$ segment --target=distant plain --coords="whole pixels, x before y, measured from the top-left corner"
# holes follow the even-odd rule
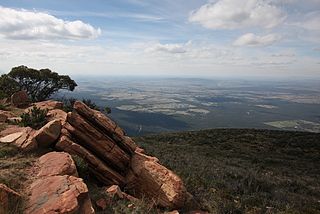
[[[212,128],[250,128],[320,132],[320,86],[316,80],[279,80],[275,81],[269,80],[211,79],[187,78],[122,78],[118,77],[88,78],[77,78],[78,87],[73,93],[61,93],[56,96],[63,97],[89,98],[102,108],[109,106],[112,110],[111,117],[115,120],[126,130],[129,135],[141,135],[152,133],[207,129]]]

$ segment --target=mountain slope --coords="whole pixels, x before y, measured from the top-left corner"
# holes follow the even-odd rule
[[[188,189],[200,202],[202,207],[213,213],[277,213],[281,212],[288,213],[320,213],[320,134],[300,132],[292,132],[245,129],[216,129],[193,132],[188,132],[154,135],[134,138],[137,142],[149,153],[159,158],[161,162],[179,174],[185,182]]]

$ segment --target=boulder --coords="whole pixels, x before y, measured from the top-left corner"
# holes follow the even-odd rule
[[[67,175],[59,176],[53,176],[43,177],[36,180],[31,184],[30,191],[30,196],[26,206],[25,214],[60,213],[58,214],[68,213],[72,213],[87,214],[94,213],[92,206],[91,201],[88,194],[88,190],[86,185],[81,178],[76,177]]]
[[[119,186],[117,185],[113,185],[107,188],[106,189],[106,193],[109,197],[114,198],[114,197],[121,198],[121,199],[125,197],[124,196]]]
[[[25,152],[32,151],[34,151],[37,147],[37,143],[33,137],[34,132],[35,132],[32,128],[28,127],[21,127],[17,128],[15,127],[10,127],[12,128],[8,128],[8,130],[5,130],[1,133],[3,134],[7,133],[11,133],[1,138],[0,137],[0,142],[5,143],[10,143],[16,146],[21,150]],[[18,132],[12,133],[10,132],[16,131]]]
[[[29,105],[29,99],[28,95],[26,91],[19,91],[17,92],[13,94],[12,93],[11,100],[11,105],[15,106],[16,107],[23,107]]]
[[[57,141],[60,135],[61,129],[61,121],[57,119],[49,122],[40,129],[35,132],[34,136],[33,136],[37,143],[39,147],[47,148]]]
[[[157,159],[137,152],[133,156],[131,162],[131,166],[132,172],[127,174],[127,188],[139,196],[146,196],[154,199],[156,204],[162,207],[171,208],[179,208],[183,207],[187,198],[187,192],[182,180],[175,174],[170,170],[163,166],[159,164]]]
[[[4,131],[3,129],[0,133],[0,136],[3,137],[8,135],[11,134],[19,132],[22,132],[25,128],[26,127],[22,127],[15,125],[8,125]]]
[[[1,138],[0,137],[0,142],[3,143],[13,143],[23,135],[23,132],[15,132],[17,133],[13,133],[8,135]]]
[[[32,106],[26,109],[25,108],[25,112],[27,112],[33,108],[34,106],[43,110],[45,110],[45,109],[49,111],[49,110],[58,109],[63,109],[63,103],[58,101],[50,100],[46,100],[48,101],[44,101],[33,103]]]
[[[7,117],[7,122],[10,123],[15,123],[16,124],[21,122],[22,120],[22,118],[20,117],[9,117],[8,119]]]
[[[9,202],[12,201],[17,201],[17,199],[21,197],[21,195],[8,187],[4,184],[0,183],[0,214],[4,214],[9,213]]]
[[[40,170],[37,176],[39,177],[44,176],[65,175],[71,175],[77,177],[78,177],[76,166],[70,154],[63,152],[51,152],[44,155],[39,158],[39,164]]]
[[[38,148],[38,145],[36,141],[33,136],[35,132],[36,131],[29,127],[24,127],[23,133],[20,138],[17,139],[14,144],[15,145],[21,150],[25,152],[34,151]]]
[[[67,113],[62,110],[58,109],[51,109],[53,110],[49,110],[47,114],[48,121],[56,120],[56,119],[60,120],[63,126],[66,121],[67,117]]]
[[[11,113],[12,112],[1,110],[0,110],[0,122],[6,122],[8,118],[15,116]]]

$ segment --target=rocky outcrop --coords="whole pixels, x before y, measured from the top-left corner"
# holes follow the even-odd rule
[[[88,193],[88,188],[81,178],[76,177],[77,173],[74,162],[69,154],[65,153],[51,152],[39,158],[39,164],[40,170],[37,179],[30,185],[30,195],[26,205],[25,213],[28,214],[57,213],[61,214],[64,213],[70,213],[89,214],[94,212]]]
[[[1,137],[0,142],[13,144],[21,150],[25,152],[29,151],[33,151],[39,147],[44,148],[48,148],[57,141],[60,135],[61,129],[61,121],[58,119],[49,122],[40,129],[38,130],[34,130],[29,127],[21,127],[13,126],[7,129],[0,133]]]
[[[36,131],[29,127],[19,127],[13,126],[1,132],[1,135],[0,142],[4,143],[8,143],[12,144],[16,146],[21,150],[25,152],[32,151],[33,151],[38,147],[35,138],[33,137],[35,132]]]
[[[4,184],[0,183],[0,214],[4,214],[9,213],[9,202],[12,201],[17,202],[17,199],[21,197],[21,195],[8,187]]]
[[[13,94],[12,93],[11,100],[11,105],[17,107],[22,107],[27,106],[30,102],[29,103],[29,98],[27,92],[25,91],[21,91],[17,92]]]
[[[11,112],[2,110],[0,110],[0,122],[6,122],[8,118],[14,117],[14,116]]]
[[[40,170],[38,174],[38,177],[48,176],[61,175],[71,175],[77,177],[78,177],[78,175],[76,167],[74,162],[70,154],[63,152],[51,152],[44,155],[39,158],[39,162]]]
[[[173,207],[171,208],[181,207],[185,202],[187,198],[187,192],[181,179],[175,174],[170,170],[158,163],[158,161],[156,158],[145,155],[141,153],[136,152],[133,156],[131,162],[131,170],[127,177],[127,188],[134,190],[135,194],[139,196],[146,196],[154,199],[156,204],[166,207]]]
[[[63,175],[64,176],[58,175],[60,176],[51,176],[37,179],[30,187],[31,195],[29,199],[25,213],[28,214],[58,213],[60,214],[65,213],[72,213],[87,214],[94,213],[88,194],[88,190],[87,187],[81,178],[73,177],[75,176]]]
[[[33,137],[35,138],[39,147],[43,147],[47,148],[51,146],[52,144],[56,142],[60,135],[61,129],[61,121],[57,119],[49,122],[40,129],[36,131]]]
[[[63,126],[67,119],[67,113],[65,111],[58,109],[51,109],[53,110],[49,110],[46,116],[47,116],[47,120],[49,121],[56,120],[60,120]]]
[[[87,162],[91,172],[105,185],[111,185],[116,184],[120,188],[124,188],[130,192],[135,196],[140,197],[146,196],[153,199],[156,205],[169,208],[178,208],[183,206],[187,198],[187,192],[181,179],[171,171],[159,163],[157,158],[142,154],[143,150],[138,147],[130,137],[126,136],[123,130],[113,121],[99,111],[93,110],[81,102],[76,101],[74,105],[74,111],[68,113],[66,122],[62,128],[61,135],[56,145],[56,149],[77,155],[82,158]]]
[[[35,107],[39,108],[43,110],[47,109],[45,110],[61,109],[63,108],[63,103],[58,101],[50,100],[46,101],[44,101],[33,103],[32,106],[26,109],[25,112],[27,112],[33,108],[34,107]]]

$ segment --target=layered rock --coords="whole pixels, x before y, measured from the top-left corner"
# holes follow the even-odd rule
[[[21,195],[8,187],[4,184],[0,183],[0,214],[4,214],[9,213],[9,203],[10,201],[14,201],[16,202],[21,196]]]
[[[4,143],[8,143],[12,144],[16,146],[21,150],[26,152],[35,150],[37,147],[37,143],[34,137],[33,136],[35,132],[36,131],[29,127],[17,127],[13,126],[1,132],[1,135],[0,142]]]
[[[51,152],[39,158],[39,168],[40,168],[37,179],[31,184],[29,200],[27,201],[25,213],[28,214],[57,213],[72,213],[87,214],[94,213],[86,184],[84,183],[82,179],[77,177],[77,171],[74,163],[70,155],[66,153]]]
[[[130,137],[126,136],[123,130],[113,121],[99,111],[93,110],[81,102],[76,101],[74,105],[74,111],[67,114],[66,122],[63,126],[60,137],[56,145],[57,149],[82,157],[88,164],[91,171],[100,181],[106,185],[110,185],[115,184],[122,188],[126,189],[138,197],[146,196],[153,199],[157,205],[169,208],[178,208],[183,206],[187,198],[187,192],[181,179],[170,170],[158,163],[159,159],[142,154],[143,150],[138,147]]]
[[[58,119],[56,119],[51,121],[44,125],[41,129],[37,130],[33,130],[32,128],[28,127],[22,127],[12,126],[0,133],[1,139],[0,137],[0,142],[6,143],[10,143],[16,146],[21,150],[26,152],[29,151],[33,151],[39,147],[47,148],[53,145],[58,139],[60,135],[61,129],[61,121]]]

